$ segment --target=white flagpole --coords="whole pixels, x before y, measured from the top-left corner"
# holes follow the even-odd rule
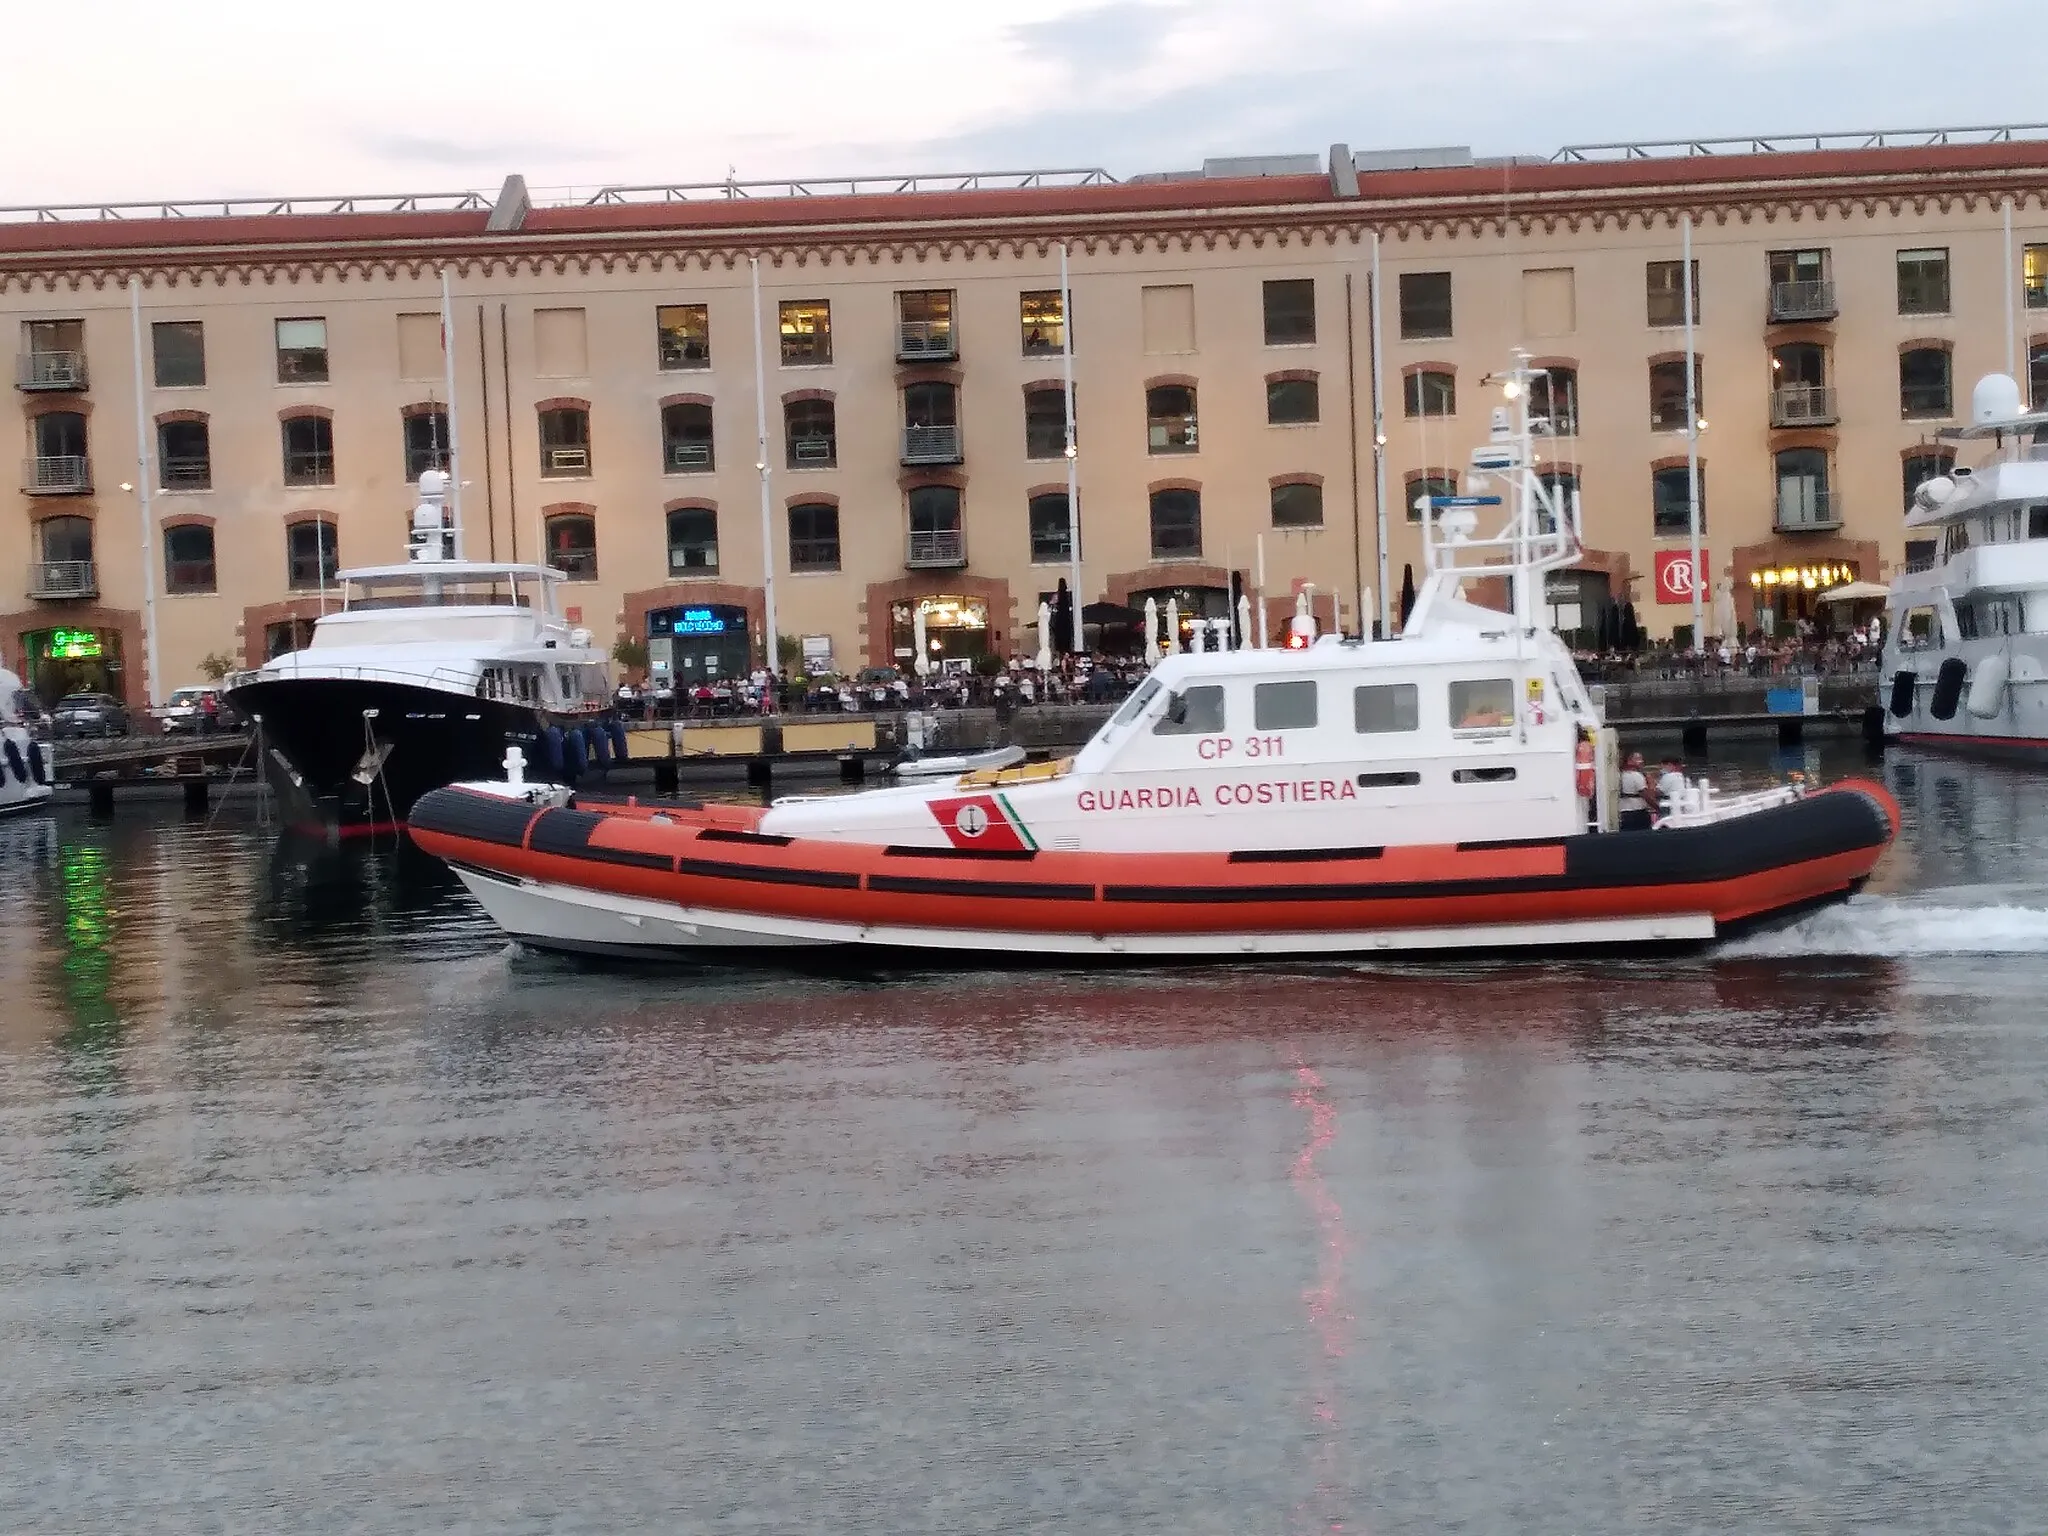
[[[1065,434],[1064,452],[1067,470],[1068,527],[1070,546],[1070,589],[1072,608],[1072,644],[1077,655],[1085,651],[1083,611],[1085,604],[1082,586],[1082,559],[1078,517],[1077,437],[1075,415],[1075,392],[1071,344],[1073,327],[1067,244],[1063,241],[1060,248],[1061,319]]]
[[[1384,345],[1379,232],[1373,231],[1372,266],[1369,293],[1372,368],[1371,373],[1380,620],[1379,633],[1383,639],[1393,636],[1393,615],[1389,573],[1386,446],[1383,373]],[[1366,616],[1361,612],[1361,626]]]
[[[2018,358],[2016,338],[2013,218],[2013,200],[2008,196],[2003,203],[2004,286],[2005,294],[2006,372],[2008,377],[2018,379]],[[2027,408],[2032,409],[2032,401],[2023,393]]]
[[[129,281],[138,474],[137,483],[141,522],[142,578],[145,655],[144,704],[154,710],[158,698],[159,676],[159,648],[155,599],[155,571],[158,555],[152,498],[154,474],[152,469],[147,397],[145,393],[141,312],[141,281],[132,275]]]
[[[773,528],[766,405],[764,324],[763,320],[758,257],[750,257],[756,378],[757,433],[757,470],[759,477],[765,635],[764,642],[764,667],[772,676],[777,670],[779,637],[774,585],[776,563]]]
[[[449,506],[453,522],[455,559],[465,559],[462,512],[462,482],[460,473],[458,419],[455,391],[456,380],[453,313],[449,275],[445,267],[441,270],[442,294],[441,333],[447,400],[449,470]]]
[[[1689,524],[1692,624],[1692,648],[1696,655],[1703,649],[1703,586],[1698,449],[1699,419],[1696,392],[1695,314],[1691,214],[1682,215],[1682,248],[1681,279],[1684,302]]]

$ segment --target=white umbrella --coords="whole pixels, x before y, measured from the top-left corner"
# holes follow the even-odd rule
[[[913,620],[913,668],[920,678],[928,676],[931,670],[931,663],[927,654],[927,627],[926,614],[923,606],[920,602],[914,607]]]
[[[1166,654],[1178,654],[1182,648],[1179,635],[1179,612],[1176,598],[1169,597],[1165,607],[1165,635],[1163,648]]]
[[[1036,664],[1041,673],[1049,672],[1052,666],[1052,616],[1050,603],[1042,600],[1038,606],[1037,624],[1039,640]]]
[[[1717,634],[1724,639],[1731,639],[1735,632],[1736,622],[1735,618],[1734,585],[1732,579],[1723,576],[1717,583],[1714,610],[1714,622]]]
[[[1819,601],[1833,603],[1884,599],[1889,596],[1889,589],[1883,585],[1859,580],[1835,587],[1819,594]]]
[[[1149,596],[1145,599],[1144,616],[1145,639],[1144,654],[1148,665],[1156,664],[1160,657],[1158,630],[1159,611],[1156,599]]]
[[[1241,595],[1238,604],[1238,627],[1241,648],[1251,646],[1253,636],[1251,603],[1248,595]]]

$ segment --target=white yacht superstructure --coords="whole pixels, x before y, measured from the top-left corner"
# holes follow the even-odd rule
[[[0,668],[0,817],[47,809],[53,796],[53,776],[49,745],[38,739],[34,726],[37,715],[33,699],[16,674]]]

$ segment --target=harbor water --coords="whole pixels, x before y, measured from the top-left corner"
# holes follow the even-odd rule
[[[617,970],[509,950],[443,869],[402,846],[282,843],[239,802],[206,821],[143,805],[0,827],[0,1532],[1507,1532],[2039,1530],[2048,1482],[2048,776],[1896,754],[1880,769],[1906,816],[1901,842],[1856,902],[1703,957],[1228,966],[1140,972]],[[1847,743],[1783,758],[1762,750],[1704,766],[1737,784],[1795,767],[1830,777],[1867,769]]]

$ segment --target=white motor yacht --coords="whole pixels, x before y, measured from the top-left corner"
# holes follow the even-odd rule
[[[49,745],[40,739],[37,724],[42,713],[16,674],[0,668],[0,817],[48,809],[52,799],[54,774]]]

